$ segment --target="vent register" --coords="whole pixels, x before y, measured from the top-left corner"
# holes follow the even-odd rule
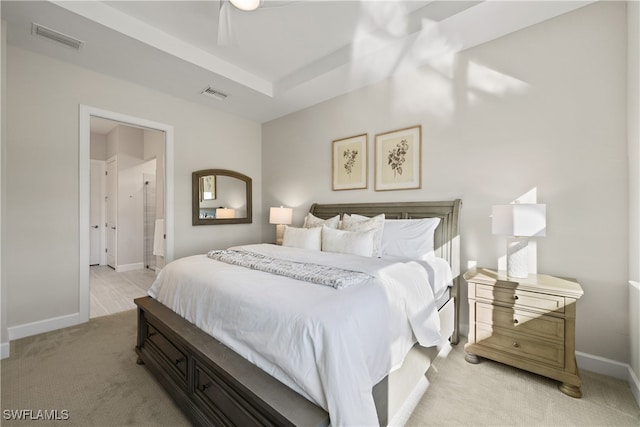
[[[32,27],[32,34],[39,36],[44,37],[72,48],[78,50],[84,45],[84,42],[73,37],[33,22]]]
[[[212,97],[219,100],[223,100],[227,98],[228,94],[222,92],[215,89],[211,87],[208,87],[202,91],[201,94],[207,96]]]
[[[52,40],[72,48],[78,51],[84,44],[84,42],[78,39],[34,22],[32,25],[32,34]],[[202,91],[201,94],[221,101],[226,99],[229,95],[211,87],[208,87]]]

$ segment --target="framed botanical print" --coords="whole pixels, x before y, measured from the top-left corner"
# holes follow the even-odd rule
[[[421,125],[408,128],[375,135],[375,191],[414,189],[421,187]]]
[[[332,170],[332,190],[340,190],[363,189],[367,188],[367,156],[368,134],[359,135],[333,141]]]

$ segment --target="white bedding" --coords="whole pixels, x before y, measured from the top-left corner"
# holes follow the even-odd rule
[[[368,281],[341,290],[228,264],[200,255],[179,259],[167,265],[161,272],[149,291],[149,295],[222,342],[250,361],[329,412],[332,425],[377,425],[378,421],[371,391],[374,385],[400,364],[415,341],[426,347],[440,344],[439,319],[427,270],[417,262],[379,259],[263,244],[234,247],[238,250],[247,250],[266,256],[300,262],[308,262],[364,272],[372,276]]]

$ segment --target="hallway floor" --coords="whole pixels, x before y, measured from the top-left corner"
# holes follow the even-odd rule
[[[90,318],[112,314],[136,308],[133,299],[147,295],[147,291],[153,282],[156,276],[154,271],[147,269],[142,269],[119,273],[107,266],[90,266]]]

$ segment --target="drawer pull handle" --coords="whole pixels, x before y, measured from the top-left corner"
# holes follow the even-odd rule
[[[514,318],[513,321],[514,324],[518,324],[519,323],[518,319]]]
[[[150,332],[148,335],[148,337],[151,337],[157,334],[157,332]]]
[[[184,357],[176,359],[175,360],[174,364],[177,365],[183,362],[184,361]]]
[[[514,348],[519,348],[520,346],[520,344],[516,342],[514,342],[513,345]]]
[[[211,383],[206,383],[201,386],[201,390],[204,391],[210,387],[211,385]]]
[[[513,298],[514,300],[518,300],[520,298],[516,295],[514,295]]]

